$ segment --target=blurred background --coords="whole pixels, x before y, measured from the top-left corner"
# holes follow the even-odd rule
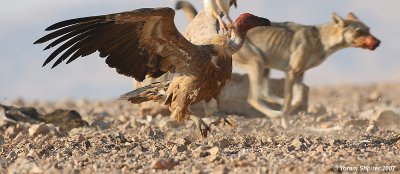
[[[146,7],[174,7],[175,1],[171,0],[45,0],[28,1],[24,0],[0,0],[0,52],[0,103],[8,102],[17,98],[47,100],[56,100],[65,98],[114,99],[120,95],[132,89],[132,80],[127,77],[117,74],[115,70],[110,68],[104,63],[104,59],[98,58],[98,53],[77,60],[67,66],[63,64],[53,69],[49,67],[40,67],[51,51],[41,51],[47,45],[32,45],[34,41],[47,33],[43,30],[48,26],[56,22],[67,19],[88,16],[120,12]],[[400,60],[398,56],[400,37],[400,30],[399,13],[400,1],[396,0],[377,1],[373,0],[356,0],[340,1],[328,0],[324,1],[308,0],[276,1],[268,0],[238,0],[238,8],[231,11],[231,17],[236,18],[240,13],[248,12],[268,18],[272,21],[293,21],[299,23],[311,25],[331,22],[331,12],[336,12],[345,17],[348,12],[352,11],[371,28],[371,32],[383,42],[375,52],[356,48],[349,48],[338,52],[332,55],[321,65],[307,72],[305,76],[305,83],[311,86],[342,84],[358,84],[400,82]],[[175,20],[179,29],[183,31],[187,21],[183,13],[178,11]],[[191,0],[198,10],[202,8],[202,0]],[[274,71],[273,76],[282,78],[282,73]],[[235,71],[244,72],[241,70],[235,69]]]

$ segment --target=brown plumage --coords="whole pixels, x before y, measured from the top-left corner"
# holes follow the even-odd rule
[[[65,51],[56,61],[52,67],[56,66],[67,59],[67,63],[95,52],[100,51],[100,57],[105,57],[107,64],[121,74],[132,77],[139,81],[143,80],[148,76],[154,78],[161,76],[166,72],[172,72],[181,74],[170,82],[160,83],[158,87],[148,89],[164,89],[164,93],[157,91],[149,92],[145,95],[137,92],[121,97],[135,103],[151,100],[164,100],[166,104],[170,105],[170,109],[177,121],[183,121],[187,113],[189,106],[203,100],[207,101],[217,97],[224,84],[230,77],[232,69],[231,55],[241,47],[246,32],[252,27],[270,25],[269,20],[249,14],[242,14],[235,22],[237,30],[231,31],[229,35],[218,35],[209,40],[208,44],[197,45],[193,44],[184,38],[175,27],[174,20],[175,11],[169,8],[146,8],[120,13],[67,20],[54,24],[45,30],[55,30],[34,43],[43,43],[56,38],[46,49],[53,47],[63,42],[46,60],[43,67],[57,57],[61,52]],[[138,94],[142,94],[137,100],[133,98]]]

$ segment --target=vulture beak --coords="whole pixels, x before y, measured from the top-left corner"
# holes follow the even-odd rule
[[[230,6],[234,5],[235,8],[237,8],[237,0],[231,0],[230,2]]]

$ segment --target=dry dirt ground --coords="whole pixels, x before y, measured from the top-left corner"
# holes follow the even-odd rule
[[[288,131],[272,124],[277,121],[261,117],[251,118],[233,115],[238,124],[233,127],[221,125],[213,127],[209,137],[202,139],[193,121],[189,120],[182,124],[178,124],[168,117],[140,117],[136,106],[124,101],[104,101],[66,100],[54,102],[15,100],[8,104],[18,107],[27,106],[36,108],[39,114],[51,113],[56,109],[76,110],[88,124],[82,127],[71,129],[67,126],[56,123],[12,123],[4,120],[5,110],[2,110],[3,120],[0,126],[0,173],[200,173],[322,173],[357,172],[400,173],[400,84],[384,84],[352,86],[332,86],[311,88],[308,112],[292,116],[291,125]],[[73,123],[71,128],[79,124],[71,118]]]

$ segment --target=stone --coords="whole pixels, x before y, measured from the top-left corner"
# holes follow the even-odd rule
[[[48,131],[50,131],[48,126],[46,124],[42,123],[38,124],[37,124],[30,127],[28,131],[29,131],[29,135],[33,137],[35,137],[41,134],[46,134],[50,132]]]
[[[372,91],[374,92],[371,92],[368,96],[366,100],[368,102],[375,102],[380,100],[382,95],[377,91]]]
[[[178,164],[174,159],[170,158],[159,158],[161,159],[157,159],[153,161],[151,165],[153,169],[167,170],[171,170],[172,169]]]
[[[226,148],[230,146],[230,144],[229,140],[228,140],[224,138],[220,140],[219,143],[220,148]]]
[[[7,128],[4,133],[7,138],[12,139],[13,139],[18,135],[19,131],[16,127],[17,126],[11,126]]]
[[[370,122],[375,124],[380,128],[387,129],[400,128],[400,115],[396,113],[393,110],[387,109],[379,112],[371,118]]]
[[[326,107],[321,104],[317,104],[319,105],[315,105],[308,108],[308,112],[312,114],[314,114],[320,116],[326,114],[327,112]]]
[[[81,134],[76,134],[78,135],[74,135],[74,140],[79,143],[80,143],[86,140],[86,138]]]
[[[199,157],[205,157],[211,154],[209,153],[211,152],[206,151],[208,150],[208,148],[204,146],[200,146],[198,147],[194,150],[192,151],[193,155],[193,156],[198,158]]]
[[[319,145],[316,149],[316,151],[321,153],[324,152],[324,148],[323,145]]]
[[[218,147],[214,147],[208,150],[208,151],[210,154],[208,158],[209,161],[212,162],[218,158],[219,153],[219,149]]]
[[[177,144],[181,145],[185,145],[186,146],[192,143],[189,139],[190,138],[184,137],[186,138],[178,138],[176,141]]]
[[[34,149],[30,149],[30,151],[26,154],[26,158],[27,157],[34,159],[39,159],[39,157],[35,150]]]
[[[1,134],[0,136],[0,145],[6,144],[6,143],[3,136]]]
[[[92,122],[90,126],[93,127],[95,127],[100,130],[105,130],[110,128],[112,123],[110,122],[105,122],[104,120],[100,119],[96,119],[93,123]]]
[[[375,112],[375,110],[373,109],[369,109],[365,110],[359,113],[359,117],[362,119],[370,119],[373,115]]]
[[[298,150],[305,151],[309,149],[307,148],[311,146],[309,142],[308,142],[303,138],[297,138],[293,140],[291,144],[295,149],[296,150]]]
[[[213,171],[210,173],[215,174],[228,174],[229,172],[228,168],[226,167],[228,166],[222,165],[215,167]]]
[[[18,156],[16,152],[14,151],[12,151],[7,155],[6,160],[9,161],[14,161]]]
[[[174,154],[179,152],[183,152],[187,150],[187,147],[184,145],[174,145],[172,149],[172,153],[174,153]]]
[[[369,133],[375,133],[379,131],[378,127],[374,124],[371,124],[367,127],[366,132]]]

